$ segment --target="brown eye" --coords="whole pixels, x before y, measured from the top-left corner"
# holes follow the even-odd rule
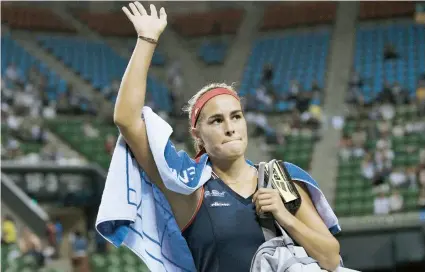
[[[220,119],[213,119],[215,120],[211,121],[211,124],[218,124],[222,123],[222,120]]]

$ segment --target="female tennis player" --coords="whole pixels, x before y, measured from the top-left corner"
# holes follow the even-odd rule
[[[313,205],[307,189],[300,183],[295,183],[303,202],[295,216],[286,209],[277,190],[261,188],[257,190],[257,170],[247,162],[244,156],[248,141],[246,124],[239,97],[233,88],[224,84],[211,84],[201,89],[189,102],[188,111],[192,134],[198,151],[202,153],[206,152],[212,165],[214,175],[205,185],[190,195],[178,194],[167,189],[161,179],[149,146],[145,124],[140,117],[145,98],[148,71],[157,42],[167,23],[167,16],[163,7],[158,13],[154,5],[150,5],[150,15],[140,3],[135,2],[122,9],[133,24],[138,36],[137,42],[121,83],[114,111],[114,120],[138,162],[146,172],[152,182],[156,184],[164,194],[171,206],[177,222],[187,242],[192,254],[198,271],[249,271],[252,258],[261,244],[265,242],[263,233],[259,224],[256,213],[271,212],[276,220],[311,257],[317,260],[323,269],[334,270],[339,264],[339,243],[329,231]]]

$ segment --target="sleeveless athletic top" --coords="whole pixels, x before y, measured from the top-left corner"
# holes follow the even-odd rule
[[[182,235],[186,240],[193,257],[198,272],[239,272],[237,271],[245,272],[249,271],[253,256],[265,239],[255,211],[255,206],[252,202],[252,196],[244,198],[234,191],[219,178],[212,178],[201,189],[202,195],[197,208],[197,212],[189,223],[188,227],[184,229]]]

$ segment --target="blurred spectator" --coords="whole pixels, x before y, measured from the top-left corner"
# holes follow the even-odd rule
[[[407,104],[409,101],[409,95],[408,91],[403,88],[398,82],[395,82],[391,88],[392,96],[394,100],[394,104],[398,105]]]
[[[321,94],[323,90],[322,89],[319,85],[318,81],[317,80],[313,80],[311,90],[313,93],[317,93]]]
[[[361,169],[363,177],[371,181],[375,175],[375,167],[373,161],[372,155],[369,153],[367,153],[364,157],[361,165]]]
[[[47,239],[48,245],[53,253],[51,255],[52,258],[56,258],[58,255],[57,256],[58,247],[58,243],[57,239],[56,228],[54,222],[48,222],[47,225]]]
[[[273,102],[277,102],[279,99],[273,84],[274,74],[274,69],[272,65],[270,64],[266,64],[263,68],[261,82],[260,82],[262,89],[264,88],[266,94],[271,97],[273,98]]]
[[[255,109],[258,107],[258,103],[259,103],[269,108],[273,108],[273,102],[276,101],[272,98],[274,97],[270,95],[269,94],[264,86],[262,86],[258,88],[255,93],[255,100],[253,100],[254,104],[249,108]]]
[[[36,86],[39,86],[41,82],[41,79],[42,75],[38,68],[34,65],[29,69],[28,74],[28,80]]]
[[[85,272],[89,271],[88,254],[87,249],[88,251],[88,242],[87,240],[80,231],[76,231],[70,236],[70,240],[72,251],[72,264],[75,272],[76,271],[81,272]]]
[[[393,171],[391,172],[389,176],[389,180],[392,186],[395,187],[400,187],[407,183],[407,177],[405,171],[400,166]]]
[[[108,134],[108,136],[106,138],[104,146],[105,146],[105,151],[112,156],[113,152],[115,147],[116,141],[117,140],[115,136],[111,134]]]
[[[294,97],[294,98],[298,95],[301,90],[301,88],[299,82],[296,80],[291,80],[290,87],[289,92],[290,90],[290,96]]]
[[[17,68],[15,63],[11,62],[9,65],[6,69],[5,76],[6,74],[6,80],[7,80],[13,84],[21,84],[22,82],[22,77],[21,79],[22,72]]]
[[[180,109],[183,104],[183,96],[182,89],[184,82],[183,83],[182,65],[180,60],[174,60],[170,65],[168,69],[167,70],[167,80],[168,86],[170,90],[170,97],[173,107],[173,114],[176,115],[180,112]]]
[[[380,92],[379,97],[380,103],[388,103],[395,104],[395,99],[392,88],[389,82],[385,80],[382,91]]]
[[[8,215],[5,215],[2,219],[2,228],[1,226],[2,232],[1,241],[2,245],[11,245],[16,243],[17,241],[17,231],[16,226],[13,219]]]
[[[392,44],[388,43],[384,45],[384,60],[393,60],[398,58],[399,56],[395,48]]]
[[[359,73],[353,69],[351,72],[350,78],[349,81],[349,89],[350,89],[354,88],[359,89],[363,86],[364,82]]]
[[[402,210],[404,201],[403,196],[402,197],[398,191],[399,190],[393,190],[393,191],[389,199],[390,206],[391,212],[398,212]]]
[[[23,256],[32,256],[36,261],[39,266],[43,266],[44,264],[44,256],[42,253],[42,245],[40,239],[26,227],[25,227],[19,240],[19,247],[21,252]]]
[[[295,106],[297,109],[301,114],[309,110],[311,99],[311,93],[303,91],[301,92],[300,92],[292,98],[295,102]]]
[[[356,157],[360,157],[363,156],[364,152],[364,147],[366,142],[367,136],[366,132],[362,126],[360,125],[358,125],[352,135],[352,140],[355,150],[356,148],[355,154],[356,152]]]
[[[408,167],[406,171],[407,180],[410,188],[413,189],[417,189],[418,187],[417,183],[417,179],[416,166],[410,166],[412,167]]]
[[[120,87],[120,81],[117,79],[113,79],[110,84],[104,87],[102,91],[103,95],[109,100],[113,100],[111,99],[117,94]]]
[[[405,132],[405,126],[404,128],[402,120],[396,120],[392,130],[392,135],[397,138],[400,138],[404,136]]]
[[[423,208],[425,208],[425,164],[423,163],[419,165],[417,173],[418,177],[419,185],[419,194],[418,205]]]
[[[374,213],[377,215],[384,215],[389,214],[390,210],[390,202],[388,198],[385,194],[381,192],[376,198],[375,196],[374,205]]]
[[[339,146],[339,154],[342,160],[345,161],[349,160],[352,155],[352,140],[350,136],[348,134],[344,133],[340,141]]]
[[[418,110],[419,116],[421,116],[421,117],[425,116],[425,73],[419,81],[418,84],[416,91],[416,102]]]
[[[82,129],[85,136],[86,137],[91,138],[95,138],[99,136],[99,131],[95,128],[87,121],[86,120],[83,124],[83,125]]]
[[[63,238],[63,227],[61,222],[59,218],[55,218],[54,223],[56,235],[56,240],[57,244],[56,251],[58,258],[60,255],[60,250]]]
[[[99,253],[105,253],[107,252],[108,244],[105,238],[102,237],[99,233],[100,232],[95,231],[95,236],[96,252]]]

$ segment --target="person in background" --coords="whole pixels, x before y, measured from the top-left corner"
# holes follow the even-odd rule
[[[115,136],[109,133],[105,141],[104,148],[105,146],[105,151],[112,156],[115,146],[117,140]]]
[[[60,257],[60,250],[63,238],[63,227],[61,222],[59,218],[57,216],[54,220],[54,223],[56,235],[56,241],[57,245],[56,250],[57,257]]]
[[[377,215],[382,215],[389,214],[390,210],[390,203],[388,197],[384,194],[386,193],[381,192],[375,199],[374,202],[374,213]]]
[[[19,248],[23,256],[32,256],[36,261],[38,266],[42,267],[44,264],[44,260],[45,262],[44,256],[42,253],[42,247],[41,240],[33,233],[27,227],[23,229],[23,230],[21,238],[19,240]]]
[[[393,60],[399,58],[399,55],[397,51],[393,45],[389,43],[386,43],[384,47],[384,59],[385,61],[389,60]]]
[[[72,250],[71,254],[72,264],[74,271],[75,272],[87,272],[89,271],[88,254],[87,250],[88,248],[88,242],[85,236],[81,232],[77,230],[70,236],[70,241]]]
[[[394,190],[392,193],[392,194],[389,199],[390,206],[391,212],[398,212],[402,210],[404,201],[403,198],[397,190]]]
[[[13,219],[8,215],[5,215],[3,219],[2,220],[2,232],[1,241],[2,245],[11,245],[16,243],[17,239],[17,233],[16,226]]]
[[[53,252],[52,257],[56,256],[57,241],[56,236],[56,231],[55,227],[54,222],[51,221],[47,223],[47,238],[48,244],[51,249],[53,249]]]

